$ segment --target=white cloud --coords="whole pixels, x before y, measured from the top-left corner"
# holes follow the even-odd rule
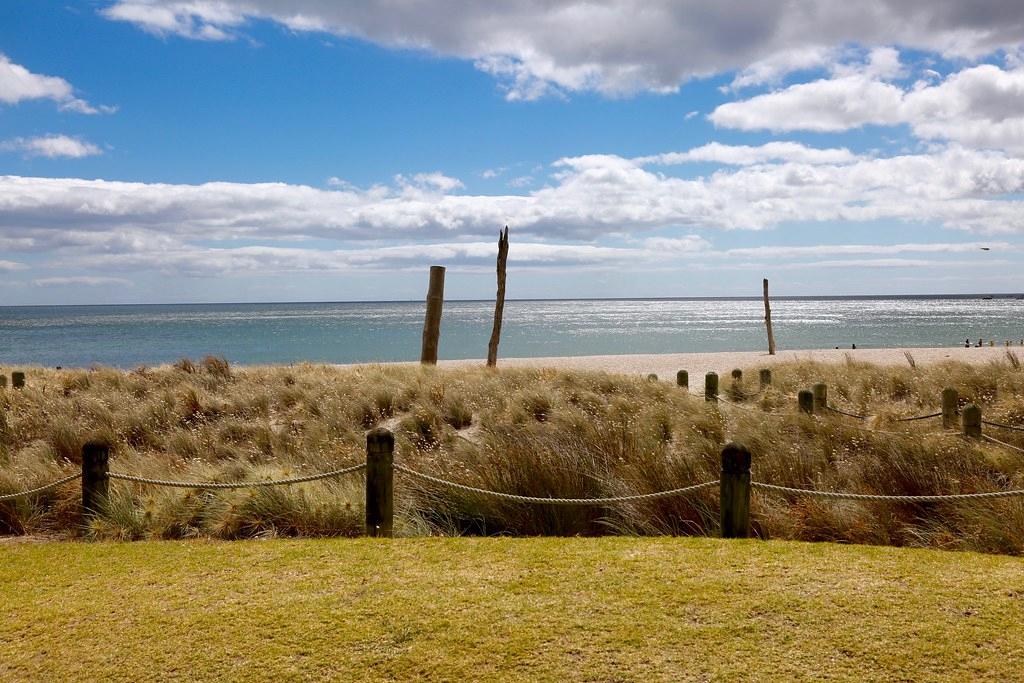
[[[0,142],[0,150],[18,151],[29,157],[40,156],[51,158],[79,158],[102,154],[102,150],[95,145],[81,139],[64,135],[47,135],[31,138],[16,138],[11,140]]]
[[[272,20],[294,31],[324,31],[343,37],[357,37],[392,48],[417,49],[473,61],[478,68],[498,78],[509,99],[531,99],[558,92],[595,91],[616,97],[639,91],[670,92],[692,78],[739,70],[735,86],[770,83],[792,71],[818,67],[835,45],[898,46],[937,52],[949,57],[974,59],[1001,49],[1014,50],[1024,42],[1024,16],[1017,0],[991,0],[975,3],[947,0],[912,1],[904,0],[816,0],[795,6],[787,0],[707,2],[703,0],[609,0],[585,3],[569,0],[486,3],[456,2],[440,10],[436,2],[339,2],[327,0],[117,0],[103,10],[104,15],[161,35],[178,35],[193,39],[220,40],[237,36],[248,19]]]
[[[0,259],[0,272],[11,272],[19,270],[24,270],[28,268],[25,264],[13,261]]]
[[[858,157],[845,148],[820,149],[793,142],[772,142],[757,146],[734,146],[714,142],[683,152],[673,152],[634,158],[633,161],[640,165],[676,165],[691,162],[711,162],[734,165],[748,165],[773,161],[788,161],[810,164],[843,164],[855,161]]]
[[[96,107],[75,96],[73,86],[62,78],[33,73],[24,67],[11,61],[6,55],[0,53],[0,103],[15,104],[25,100],[42,99],[50,99],[57,103],[61,109],[87,114],[106,113],[114,112],[115,108],[103,106]]]
[[[507,183],[508,186],[514,188],[523,188],[533,184],[534,178],[528,174],[511,178]]]
[[[747,130],[766,129],[777,131],[809,130],[816,131],[842,131],[870,124],[887,125],[907,124],[918,138],[933,140],[949,140],[976,147],[1008,150],[1016,154],[1024,154],[1024,66],[1006,70],[989,63],[962,69],[936,84],[921,81],[907,89],[885,82],[868,73],[849,75],[803,83],[741,101],[720,105],[709,117],[717,126]]]
[[[50,277],[33,279],[32,284],[38,287],[47,287],[88,286],[90,287],[112,285],[129,287],[134,285],[129,279],[111,277],[97,276],[62,276],[58,277]]]

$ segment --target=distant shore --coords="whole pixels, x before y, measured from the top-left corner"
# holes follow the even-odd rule
[[[498,367],[547,367],[626,374],[656,374],[662,379],[671,380],[679,369],[686,369],[692,377],[698,377],[708,372],[726,374],[735,368],[752,368],[794,361],[845,362],[847,357],[859,361],[883,365],[906,365],[908,361],[905,354],[909,352],[917,363],[922,365],[953,361],[981,364],[1004,358],[1007,350],[1013,350],[1024,358],[1024,347],[990,347],[831,349],[780,351],[772,357],[765,352],[718,352],[576,356],[524,358],[499,358]],[[483,365],[484,359],[440,360],[438,366],[447,368]],[[342,367],[353,367],[366,364],[347,364]]]

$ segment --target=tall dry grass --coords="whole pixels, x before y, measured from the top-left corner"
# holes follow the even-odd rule
[[[268,479],[321,471],[363,461],[366,429],[381,424],[395,430],[398,461],[419,470],[482,488],[534,496],[601,497],[652,492],[718,478],[720,448],[730,439],[746,443],[754,454],[753,476],[757,480],[796,487],[898,494],[930,494],[1024,488],[1024,455],[984,442],[970,442],[941,433],[939,420],[898,423],[897,417],[936,411],[942,387],[956,386],[963,402],[979,402],[988,419],[1024,424],[1024,371],[1010,357],[987,366],[959,365],[880,367],[853,362],[833,365],[798,363],[774,367],[775,386],[740,407],[710,404],[667,383],[606,374],[534,369],[448,371],[408,366],[370,366],[348,369],[319,366],[232,368],[218,358],[126,372],[100,368],[87,371],[30,370],[28,388],[0,393],[0,493],[33,487],[76,470],[83,441],[100,438],[113,446],[112,470],[159,478],[223,481]],[[79,518],[77,483],[28,499],[0,503],[0,533],[76,535],[117,539],[353,535],[362,531],[362,477],[284,487],[217,491],[167,489],[113,482],[107,508],[84,529]],[[1016,499],[967,504],[901,504],[830,501],[757,493],[752,500],[753,529],[760,537],[955,548],[1011,553],[1024,551],[1024,504]],[[396,479],[399,534],[714,534],[717,530],[717,491],[706,491],[696,496],[584,508],[521,504],[430,485],[399,475]],[[876,416],[867,424],[837,415],[810,418],[796,412],[794,393],[818,381],[827,381],[835,407]],[[1011,432],[999,438],[1024,447],[1024,440]]]

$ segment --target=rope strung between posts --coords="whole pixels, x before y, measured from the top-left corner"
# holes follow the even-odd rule
[[[826,410],[859,420],[867,420],[869,416],[865,415],[857,414],[844,411],[843,410],[826,405],[824,406]]]
[[[328,472],[276,480],[258,481],[212,482],[192,482],[165,480],[112,472],[108,473],[109,478],[137,483],[168,487],[206,489],[233,489],[253,487],[275,486],[302,483],[341,476],[359,471],[366,468],[365,462],[348,467]]]
[[[1019,447],[1000,440],[990,436],[986,434],[982,434],[982,438],[985,440],[1015,451],[1024,453],[1024,448]]]
[[[934,418],[942,416],[942,412],[899,418],[893,418],[892,422],[907,422]],[[871,416],[847,412],[831,406],[825,406],[827,410],[849,417],[861,420],[868,420]]]
[[[982,423],[986,425],[1010,430],[1015,431],[1019,431],[1024,432],[1024,427],[1006,424],[992,421],[982,420]]]
[[[945,502],[949,501],[1006,498],[1020,496],[1024,496],[1024,490],[1017,490],[960,494],[930,495],[885,495],[822,491],[781,486],[751,481],[751,487],[769,491],[794,495],[802,495],[822,498],[855,500],[901,502]]]
[[[598,498],[551,498],[528,496],[492,491],[462,484],[425,474],[396,463],[394,469],[414,477],[436,484],[468,492],[524,503],[570,506],[603,505],[617,503],[640,501],[692,494],[704,489],[720,485],[718,480],[711,481],[685,487],[652,493]]]
[[[32,489],[14,493],[0,495],[0,501],[12,500],[17,498],[29,496],[55,488],[67,483],[73,480],[81,478],[81,473],[76,473],[62,478],[39,487]]]

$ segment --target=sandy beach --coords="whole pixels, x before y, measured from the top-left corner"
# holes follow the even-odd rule
[[[825,362],[844,362],[848,356],[859,361],[887,365],[904,365],[908,363],[905,353],[909,351],[917,363],[923,365],[952,360],[980,364],[1005,357],[1006,346],[975,348],[922,348],[832,349],[781,351],[771,357],[765,352],[724,352],[579,356],[573,357],[499,358],[499,367],[552,367],[629,374],[657,374],[660,379],[673,380],[678,369],[686,369],[692,377],[699,377],[710,371],[726,374],[735,368],[758,368],[791,361],[806,360]],[[455,367],[484,364],[483,359],[439,361],[440,367]],[[1024,347],[1009,347],[1023,357]]]

